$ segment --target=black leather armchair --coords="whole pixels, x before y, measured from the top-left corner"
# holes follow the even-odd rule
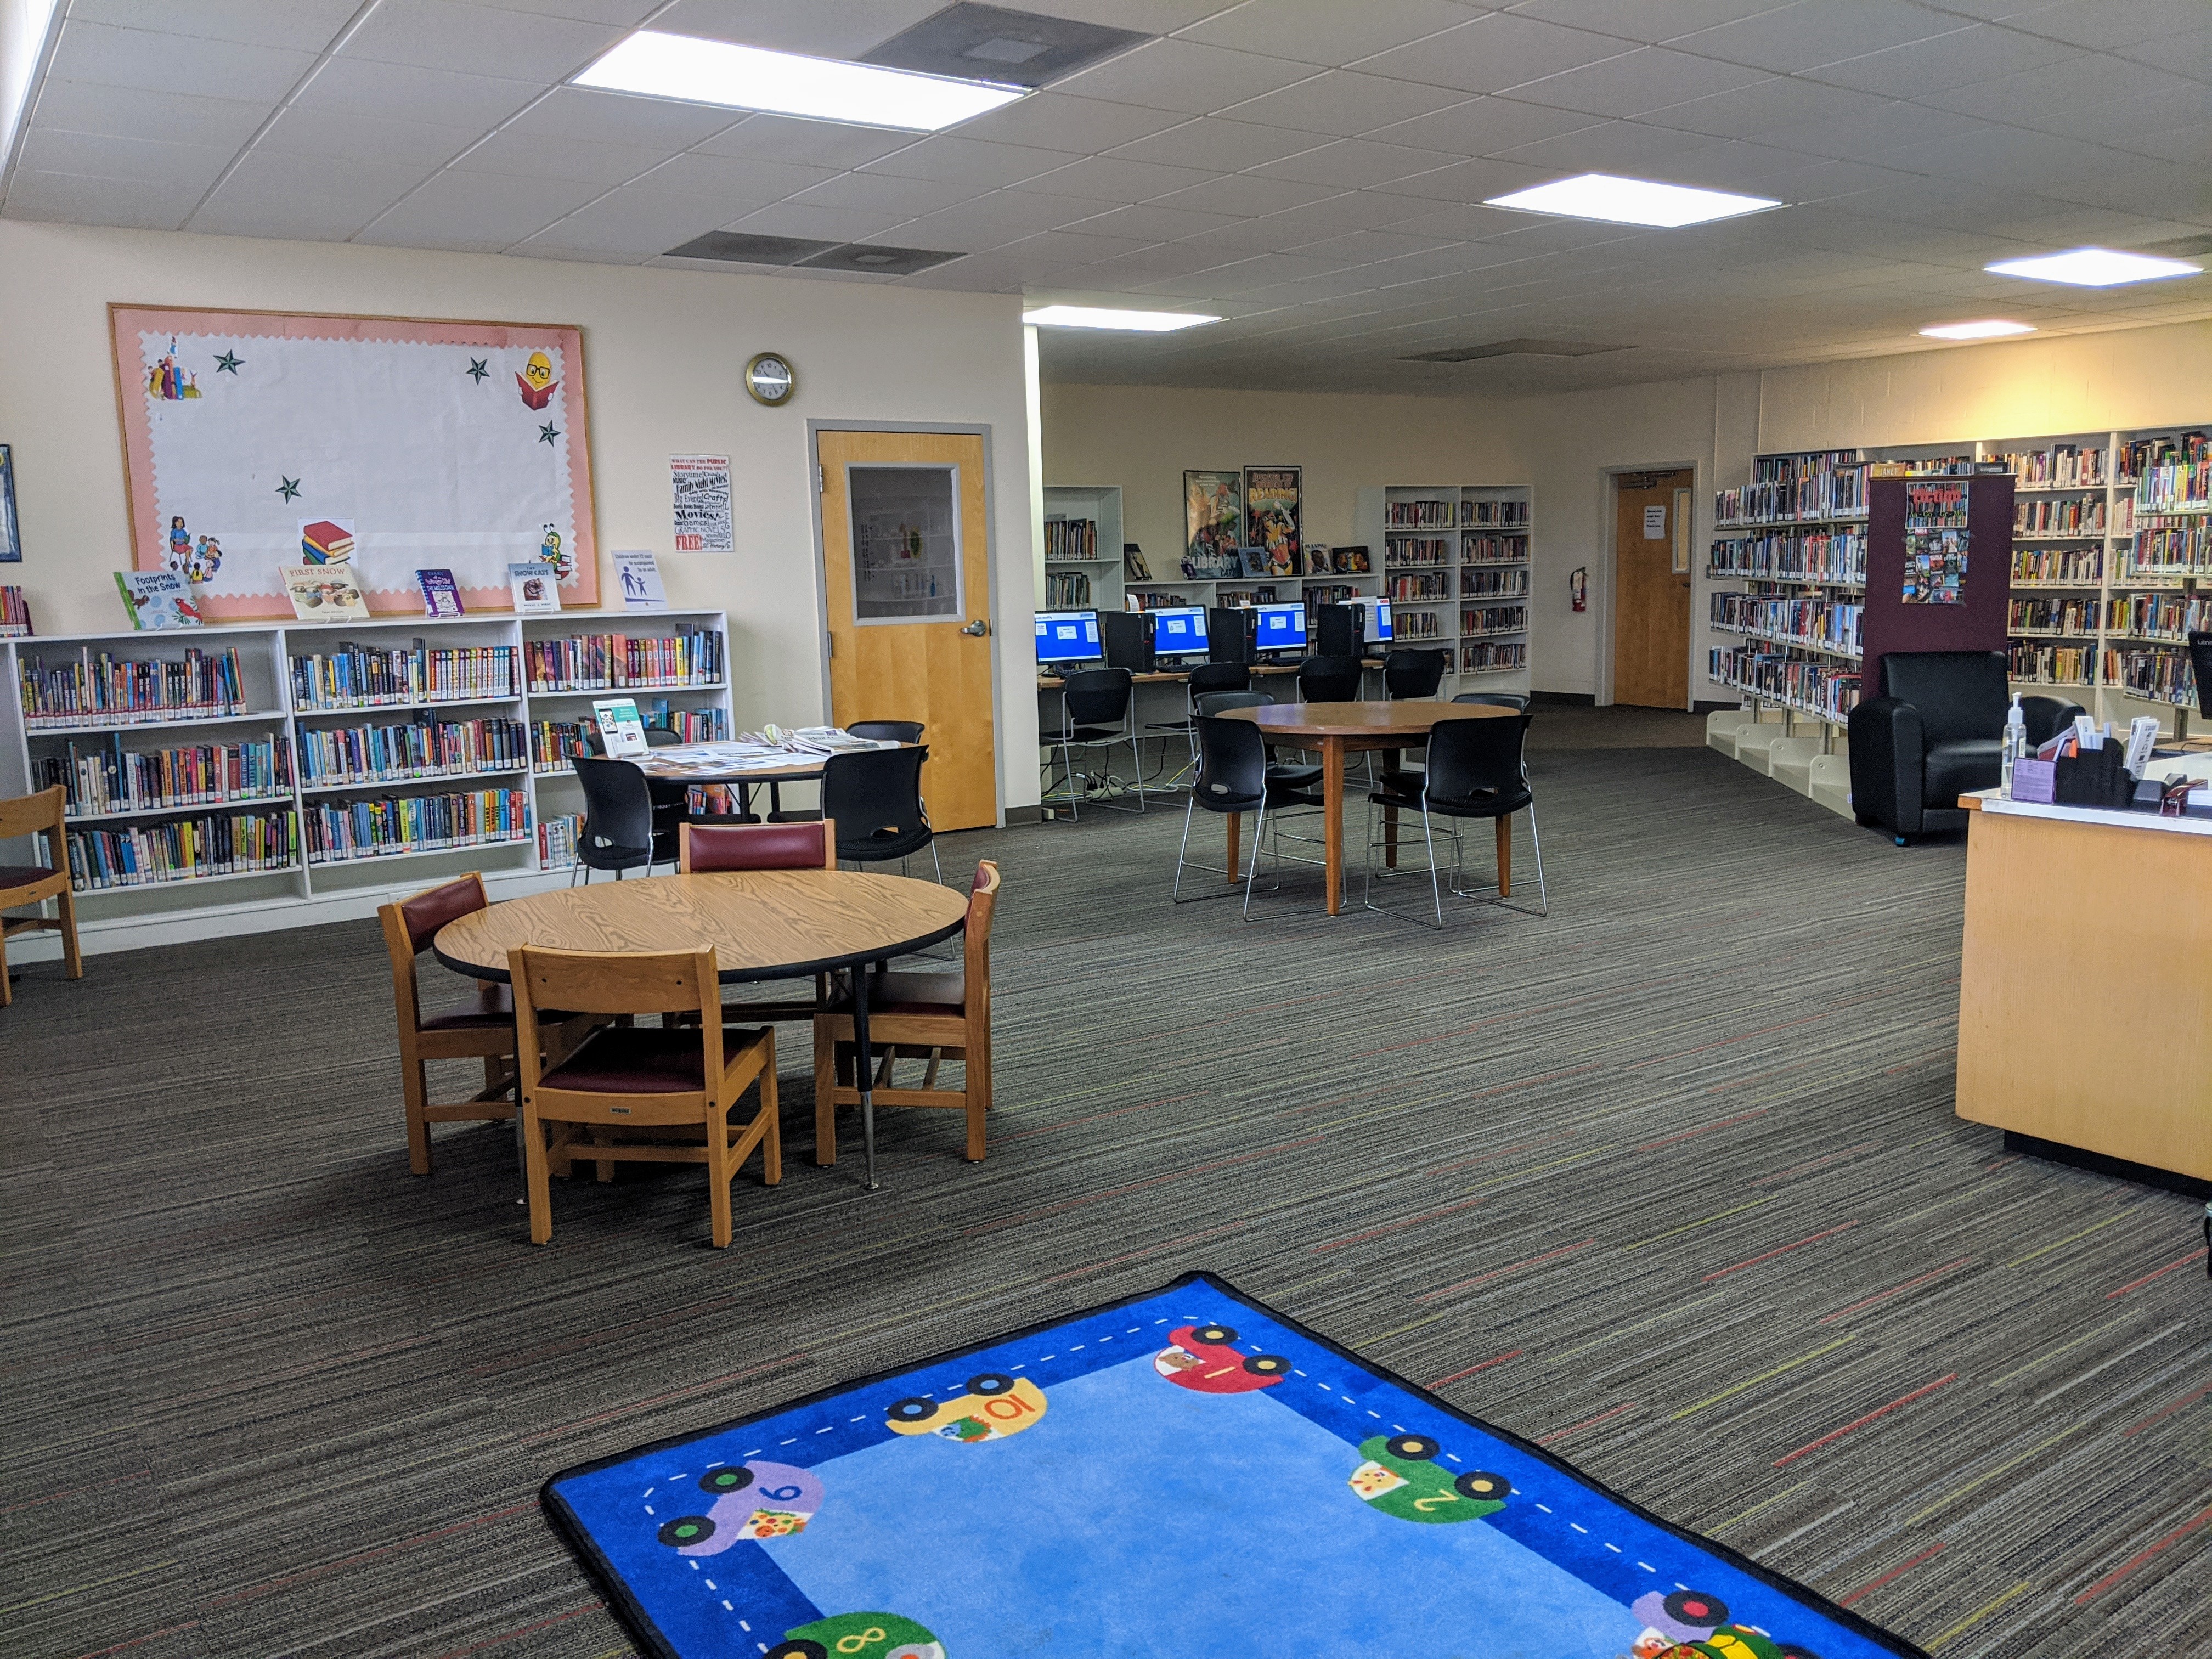
[[[1881,825],[1903,846],[1911,836],[1964,827],[1967,815],[1955,805],[1960,794],[1997,785],[2002,769],[2002,736],[2009,703],[2007,658],[2000,652],[1887,653],[1881,659],[1882,695],[1854,707],[1848,722],[1853,812],[1861,825]]]

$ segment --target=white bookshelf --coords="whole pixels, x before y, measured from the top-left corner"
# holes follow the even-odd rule
[[[1122,493],[1119,485],[1047,486],[1043,489],[1046,588],[1039,594],[1038,609],[1048,611],[1080,609],[1119,610],[1124,607]],[[1054,545],[1059,534],[1054,526],[1092,526],[1095,554],[1089,557],[1066,556]],[[1087,590],[1087,597],[1062,596],[1062,589]]]
[[[1391,601],[1395,646],[1445,649],[1449,676],[1459,689],[1527,692],[1529,684],[1528,649],[1533,514],[1530,489],[1525,485],[1389,485],[1359,491],[1355,521],[1362,538],[1375,550],[1382,580],[1377,591]]]
[[[550,819],[581,814],[583,799],[571,767],[532,763],[532,738],[539,723],[587,720],[594,696],[632,696],[651,724],[660,699],[673,715],[711,709],[732,729],[726,615],[718,610],[646,611],[572,611],[530,617],[499,613],[450,619],[389,617],[340,624],[253,624],[0,640],[0,663],[12,690],[0,708],[0,794],[20,795],[46,785],[45,763],[112,754],[257,744],[283,751],[283,786],[167,805],[107,799],[70,815],[68,829],[125,834],[211,817],[269,813],[283,822],[289,855],[280,868],[211,871],[131,885],[78,888],[79,913],[88,950],[119,948],[313,923],[372,914],[377,904],[468,870],[479,870],[499,897],[568,881],[569,865],[540,860],[537,829]],[[215,658],[228,649],[237,652],[239,704],[143,718],[89,714],[46,720],[29,714],[25,669],[93,662],[181,663],[193,651]],[[295,685],[294,662],[349,647],[401,652],[507,651],[510,684],[458,685],[450,695],[380,694],[332,706]],[[685,633],[715,636],[720,672],[682,684],[644,683],[531,689],[528,647],[534,643],[607,635],[666,641]],[[308,817],[365,802],[405,802],[483,791],[510,791],[507,830],[428,843],[415,839],[375,851],[311,850]],[[505,752],[435,769],[310,775],[302,758],[318,734],[438,722],[507,721]],[[0,848],[0,862],[33,855],[62,863],[61,848]],[[58,948],[50,935],[25,943],[33,957]]]

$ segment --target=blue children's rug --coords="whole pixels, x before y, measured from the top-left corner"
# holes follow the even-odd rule
[[[1157,1292],[820,1395],[781,1410],[565,1471],[545,1483],[544,1504],[648,1653],[671,1659],[1125,1659],[1174,1653],[1213,1659],[1866,1659],[1919,1651],[1730,1551],[1668,1526],[1528,1443],[1467,1416],[1200,1273]]]

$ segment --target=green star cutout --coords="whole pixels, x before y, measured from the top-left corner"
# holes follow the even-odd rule
[[[539,440],[550,445],[554,443],[558,434],[558,430],[553,422],[548,422],[539,428]]]
[[[300,481],[295,478],[283,477],[276,492],[288,501],[294,500],[301,492]]]
[[[234,375],[238,374],[241,361],[234,354],[227,350],[215,360],[217,372],[228,372]]]
[[[473,380],[480,384],[489,373],[487,359],[471,359],[466,373]]]

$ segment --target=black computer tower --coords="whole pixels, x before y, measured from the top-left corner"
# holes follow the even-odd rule
[[[1326,657],[1356,657],[1364,655],[1366,607],[1351,604],[1332,603],[1319,606],[1316,654]]]
[[[1098,615],[1106,662],[1109,666],[1124,668],[1134,673],[1155,672],[1154,619],[1146,612],[1102,611]]]
[[[1255,660],[1255,616],[1250,607],[1209,607],[1207,618],[1209,663],[1249,664]]]

